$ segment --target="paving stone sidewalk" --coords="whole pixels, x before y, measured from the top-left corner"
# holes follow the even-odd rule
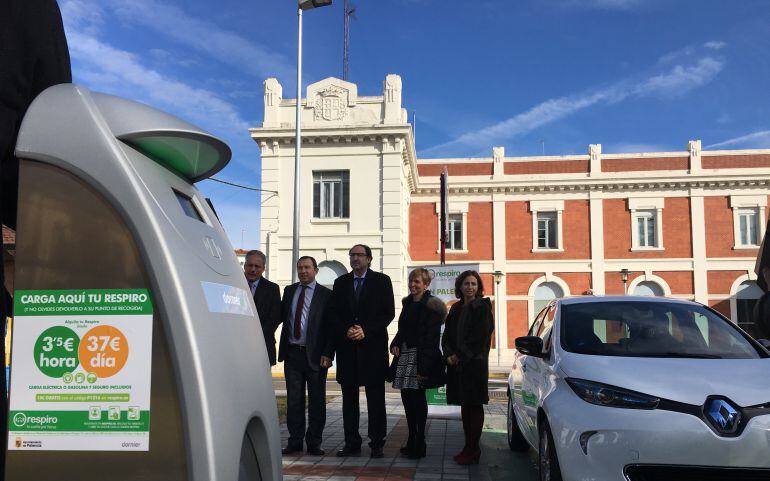
[[[399,395],[390,394],[386,395],[386,410],[388,418],[388,435],[384,450],[384,458],[371,460],[366,435],[367,416],[365,410],[366,402],[362,393],[360,433],[364,439],[361,456],[357,457],[339,458],[334,455],[344,444],[341,398],[336,398],[327,404],[327,420],[322,447],[326,452],[326,456],[292,455],[283,457],[284,481],[327,481],[451,481],[513,479],[524,481],[537,479],[531,454],[514,453],[507,449],[505,430],[506,404],[498,402],[489,404],[486,410],[485,429],[482,438],[482,455],[480,464],[472,466],[458,466],[451,457],[462,449],[464,440],[460,418],[453,419],[429,417],[427,429],[427,457],[420,460],[410,460],[400,455],[399,449],[406,441],[408,432],[402,404]],[[281,424],[282,446],[286,446],[288,435],[286,424]]]

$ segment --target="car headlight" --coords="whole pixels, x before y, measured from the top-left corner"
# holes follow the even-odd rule
[[[652,396],[596,382],[573,378],[567,378],[566,381],[571,388],[580,398],[589,403],[602,406],[611,407],[635,409],[656,409],[661,399]]]

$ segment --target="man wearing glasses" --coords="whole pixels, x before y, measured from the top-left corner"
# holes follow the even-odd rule
[[[357,244],[350,249],[349,253],[352,272],[343,275],[335,280],[332,293],[337,351],[337,363],[336,378],[342,389],[345,445],[336,455],[342,457],[360,455],[362,439],[359,432],[359,387],[364,386],[367,400],[369,444],[372,458],[382,458],[386,431],[385,390],[385,380],[388,368],[388,337],[387,328],[395,314],[393,291],[391,280],[387,275],[371,270],[372,252],[367,245]]]

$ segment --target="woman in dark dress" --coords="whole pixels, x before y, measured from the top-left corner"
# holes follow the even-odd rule
[[[454,458],[457,463],[463,465],[478,463],[480,456],[480,447],[479,443],[484,421],[484,404],[488,404],[488,359],[494,325],[490,300],[483,297],[484,290],[482,281],[477,271],[464,271],[455,281],[455,295],[460,300],[451,306],[447,319],[442,343],[443,355],[447,365],[447,404],[460,405],[465,437],[465,447]]]
[[[411,272],[408,279],[411,294],[402,300],[402,309],[398,322],[398,331],[390,347],[390,351],[397,358],[394,364],[393,388],[400,389],[408,426],[409,434],[407,445],[401,448],[402,453],[412,459],[418,459],[426,456],[425,430],[427,418],[427,404],[425,389],[442,386],[445,382],[445,371],[440,346],[441,327],[447,312],[444,302],[433,296],[427,289],[431,281],[429,273],[425,268],[417,268]]]

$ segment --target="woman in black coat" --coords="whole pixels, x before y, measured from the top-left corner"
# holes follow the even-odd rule
[[[484,404],[488,404],[488,360],[494,324],[490,299],[483,297],[483,283],[477,271],[464,271],[455,281],[455,294],[459,301],[451,306],[446,322],[445,330],[442,342],[443,354],[447,364],[447,404],[460,405],[465,437],[465,447],[454,458],[457,463],[463,465],[478,463],[480,455],[479,443],[484,420]]]
[[[416,268],[409,275],[409,287],[411,294],[403,299],[401,312],[398,322],[398,331],[390,346],[390,351],[396,358],[393,365],[393,387],[400,390],[408,425],[409,435],[406,445],[400,451],[411,459],[418,459],[426,456],[425,430],[427,419],[427,404],[425,389],[443,386],[445,382],[445,374],[444,363],[440,349],[441,326],[447,313],[444,302],[430,294],[427,289],[431,281],[429,273],[425,268]]]

